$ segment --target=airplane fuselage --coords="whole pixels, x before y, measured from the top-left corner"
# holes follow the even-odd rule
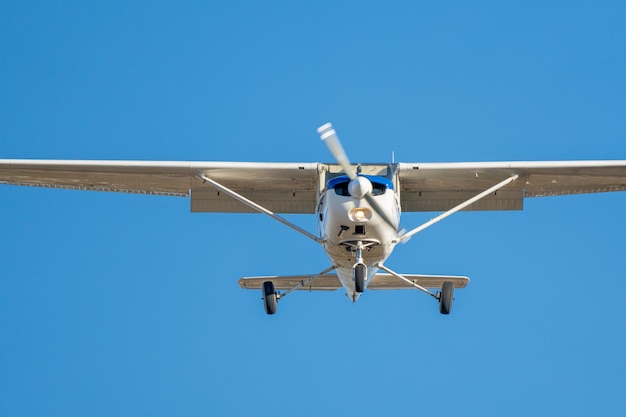
[[[352,180],[344,175],[330,180],[320,196],[317,212],[318,226],[325,251],[336,267],[336,272],[349,297],[355,302],[361,293],[355,290],[354,268],[357,263],[363,263],[367,269],[366,285],[378,270],[376,265],[388,258],[394,248],[400,217],[399,200],[390,180],[381,176],[360,176]],[[391,223],[390,225],[384,219],[363,195],[367,190]]]

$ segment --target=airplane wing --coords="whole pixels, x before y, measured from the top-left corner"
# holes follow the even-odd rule
[[[547,162],[498,162],[476,163],[400,163],[398,176],[402,211],[446,211],[511,176],[519,175],[518,179],[495,193],[471,205],[467,210],[521,210],[523,206],[523,198],[601,192],[622,191],[626,190],[626,160],[617,161],[569,161]]]
[[[272,281],[277,290],[288,290],[293,288],[303,281],[305,281],[315,275],[296,275],[292,276],[273,276],[247,277],[241,278],[238,282],[240,286],[245,289],[261,289],[264,281]],[[455,288],[464,288],[469,282],[469,278],[461,276],[420,275],[413,274],[403,274],[403,276],[417,284],[426,288],[436,289],[440,289],[445,281],[453,282]],[[367,285],[367,289],[380,290],[414,289],[411,285],[387,273],[377,273]],[[333,290],[342,288],[342,284],[335,274],[328,274],[326,275],[321,275],[299,290],[309,291],[320,290]]]
[[[319,184],[318,163],[252,163],[230,162],[194,162],[114,161],[36,160],[0,160],[0,184],[7,184],[56,188],[191,197],[191,212],[254,212],[250,208],[197,179],[196,175],[201,173],[276,213],[314,213]]]
[[[201,173],[276,213],[314,213],[317,194],[324,184],[320,184],[320,171],[340,168],[331,164],[305,163],[182,162],[170,161],[86,161],[64,160],[0,160],[0,183],[42,187],[191,197],[191,212],[254,212],[250,208],[197,179],[196,175]],[[467,210],[522,210],[524,197],[530,197],[626,190],[626,161],[565,161],[558,162],[421,163],[398,163],[398,184],[402,211],[445,211],[470,198],[508,177],[518,174],[520,178],[492,195],[472,204]],[[366,172],[369,164],[363,164]]]

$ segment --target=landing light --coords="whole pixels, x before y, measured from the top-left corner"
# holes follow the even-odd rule
[[[352,221],[359,222],[366,222],[370,220],[372,216],[372,211],[368,208],[352,208],[349,212],[349,217]]]

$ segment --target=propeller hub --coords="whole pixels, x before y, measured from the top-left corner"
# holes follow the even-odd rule
[[[351,196],[359,200],[364,198],[367,194],[371,193],[372,189],[372,184],[366,177],[358,176],[351,180],[348,186],[348,190]]]

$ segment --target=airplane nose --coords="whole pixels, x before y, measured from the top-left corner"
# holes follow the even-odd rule
[[[351,196],[358,199],[363,199],[366,195],[372,191],[372,185],[370,181],[365,177],[361,176],[357,176],[357,177],[351,180],[348,186],[348,190]]]

